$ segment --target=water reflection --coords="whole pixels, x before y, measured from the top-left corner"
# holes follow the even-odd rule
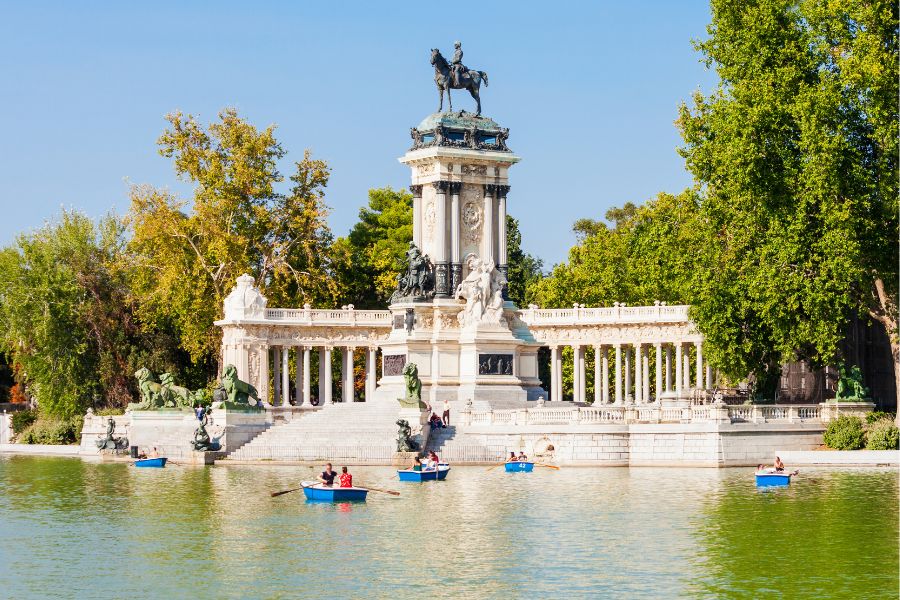
[[[366,503],[307,503],[302,491],[271,498],[270,492],[298,487],[300,480],[315,478],[311,467],[240,467],[136,469],[120,464],[91,464],[60,458],[0,458],[0,544],[5,556],[0,563],[0,595],[12,597],[63,597],[114,594],[128,598],[186,596],[231,598],[292,596],[399,597],[454,594],[459,597],[586,597],[757,596],[765,589],[784,595],[866,596],[897,579],[897,484],[894,471],[806,471],[788,488],[758,493],[747,470],[685,469],[544,469],[528,474],[457,466],[444,483],[400,484],[390,468],[354,468],[354,479],[360,485],[401,491],[401,498],[372,492]]]

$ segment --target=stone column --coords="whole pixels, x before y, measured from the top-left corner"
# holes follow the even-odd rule
[[[278,405],[281,399],[281,383],[282,379],[281,374],[281,348],[275,345],[272,349],[273,381],[274,386],[272,398],[272,406]]]
[[[558,347],[557,350],[555,368],[556,366],[556,378],[554,394],[554,400],[561,401],[563,400],[563,378],[562,349]]]
[[[634,354],[635,358],[634,365],[634,400],[635,404],[643,404],[643,370],[642,366],[643,352],[642,344],[638,343],[634,345]]]
[[[608,347],[603,345],[602,350],[602,370],[601,374],[602,388],[602,402],[605,404],[610,402],[609,385],[609,366]]]
[[[706,383],[705,388],[709,390],[713,389],[713,370],[711,366],[707,360],[705,369],[706,371]]]
[[[449,298],[449,266],[447,254],[447,225],[446,221],[447,209],[446,196],[450,186],[449,181],[437,181],[433,183],[436,192],[435,205],[435,253],[434,259],[435,289],[435,298]]]
[[[302,401],[307,404],[310,401],[311,387],[311,347],[303,347],[303,392]]]
[[[493,184],[484,184],[484,206],[483,225],[482,260],[486,261],[495,259],[494,246],[494,226],[493,222],[494,208],[494,198],[497,186]]]
[[[624,357],[625,361],[624,368],[624,388],[625,400],[629,403],[634,403],[634,397],[631,393],[632,374],[631,367],[631,346],[625,346]],[[632,398],[629,400],[629,395]]]
[[[682,379],[683,390],[688,391],[691,387],[690,362],[690,353],[689,349],[690,347],[686,345],[683,354],[683,365],[682,372],[683,381]]]
[[[343,393],[342,402],[353,402],[355,389],[354,362],[354,347],[346,347],[343,352],[342,365],[342,372],[343,382],[342,389]]]
[[[699,390],[704,388],[703,364],[702,342],[695,342],[696,366],[696,386]]]
[[[510,186],[506,185],[497,185],[498,209],[498,221],[497,225],[498,233],[498,250],[497,267],[505,279],[508,275],[507,236],[506,211],[507,197]],[[502,289],[502,296],[504,300],[508,300],[508,285],[504,285]]]
[[[295,378],[294,383],[295,389],[294,404],[300,407],[303,403],[303,346],[295,346],[294,349],[295,371]]]
[[[663,372],[664,368],[663,361],[662,344],[658,342],[655,345],[655,364],[656,368],[655,375],[655,402],[659,404],[663,390],[662,388],[663,384]]]
[[[649,361],[649,346],[642,346],[642,388],[643,386],[642,396],[643,402],[646,404],[651,403]]]
[[[573,402],[584,402],[586,394],[585,369],[585,356],[584,347],[579,345],[573,345],[573,371],[574,375],[573,398]]]
[[[373,399],[377,385],[377,347],[369,347],[366,356],[366,394],[365,401],[369,402]]]
[[[665,350],[665,391],[672,391],[672,348],[671,344],[667,344]]]
[[[408,187],[413,195],[413,242],[421,249],[422,243],[422,185],[412,185]]]
[[[548,394],[548,400],[553,401],[559,400],[556,395],[557,391],[557,379],[559,376],[557,361],[559,353],[559,348],[556,346],[550,346],[550,371],[551,379]]]
[[[462,270],[460,252],[460,217],[459,196],[462,186],[462,182],[450,182],[451,205],[450,212],[451,218],[450,233],[451,237],[450,250],[450,274],[449,295],[454,295],[455,291],[462,279]]]
[[[602,374],[601,355],[602,351],[600,346],[594,346],[594,392],[593,405],[597,406],[603,403]]]
[[[324,406],[332,401],[332,394],[331,347],[320,347],[319,352],[320,365],[319,372],[319,406]]]
[[[282,406],[286,407],[290,406],[290,399],[289,401],[290,392],[289,381],[290,383],[289,370],[289,347],[283,347],[281,352],[282,368]]]
[[[617,343],[615,346],[615,386],[614,384],[615,392],[615,404],[619,405],[623,403],[622,382],[622,356],[621,345]]]
[[[683,389],[683,371],[682,348],[681,342],[676,342],[675,347],[675,386],[674,390],[679,397],[681,396]]]

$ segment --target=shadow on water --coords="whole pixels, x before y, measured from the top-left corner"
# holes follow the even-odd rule
[[[353,468],[354,481],[361,486],[399,490],[401,498],[370,492],[367,503],[307,503],[301,491],[272,498],[270,492],[293,488],[316,473],[309,467],[262,466],[133,468],[123,464],[92,464],[66,458],[0,458],[0,590],[3,597],[245,598],[250,597],[412,597],[451,595],[464,598],[575,597],[757,597],[766,590],[775,596],[867,597],[897,581],[897,485],[894,471],[809,471],[788,488],[759,493],[746,470],[684,469],[536,469],[534,473],[507,473],[482,467],[456,467],[445,482],[400,483],[393,468]]]
[[[756,488],[745,470],[731,470],[719,492],[704,501],[703,516],[695,533],[698,550],[693,562],[700,576],[693,581],[692,593],[714,597],[755,598],[765,595],[788,598],[896,598],[898,579],[898,480],[895,469],[822,470],[810,469],[801,472],[788,487]]]

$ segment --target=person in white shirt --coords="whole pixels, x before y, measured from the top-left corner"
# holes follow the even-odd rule
[[[450,416],[450,404],[449,400],[445,399],[443,405],[443,410],[442,421],[445,427],[449,426]]]

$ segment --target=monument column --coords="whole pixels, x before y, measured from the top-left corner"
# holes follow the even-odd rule
[[[616,343],[615,346],[615,404],[622,404],[623,400],[622,385],[622,359],[621,344]]]
[[[650,403],[650,394],[649,351],[649,347],[645,346],[642,346],[642,384],[643,388],[642,395],[643,402],[646,404]]]
[[[682,345],[680,341],[675,344],[675,391],[677,396],[680,397],[683,389],[683,374]]]
[[[365,400],[368,402],[372,400],[377,386],[377,347],[368,347],[366,355],[366,395]]]
[[[602,369],[601,373],[602,391],[602,395],[601,399],[604,404],[608,404],[610,401],[609,386],[609,366],[608,347],[603,345],[602,350]]]
[[[683,390],[688,391],[691,387],[690,364],[690,348],[687,344],[683,352],[683,357],[682,380]]]
[[[664,382],[666,392],[672,391],[672,348],[670,344],[667,344],[665,351],[665,384]]]
[[[280,346],[272,346],[272,353],[273,375],[273,382],[274,386],[272,400],[272,406],[275,406],[279,404],[281,397],[281,369]]]
[[[498,269],[502,274],[505,281],[508,274],[507,222],[506,215],[507,195],[510,188],[510,185],[497,185],[498,211],[497,223],[498,235],[498,257],[496,261]],[[504,300],[508,300],[508,284],[504,284],[502,290],[502,296]]]
[[[332,349],[329,347],[321,347],[319,351],[319,360],[320,364],[319,373],[319,406],[324,406],[331,402],[332,398],[332,384],[331,357]]]
[[[494,208],[494,198],[497,186],[493,184],[484,184],[484,203],[483,226],[482,260],[486,261],[490,259],[496,261],[496,255],[494,251],[495,244],[494,239],[494,226],[493,222]]]
[[[643,404],[642,362],[642,345],[637,342],[634,346],[635,365],[634,363],[634,404]]]
[[[294,346],[295,374],[295,379],[294,383],[295,389],[294,404],[299,407],[303,402],[303,346]]]
[[[290,396],[290,388],[289,384],[290,380],[289,373],[289,347],[284,346],[281,350],[282,372],[282,406],[286,407],[290,405],[289,394]]]
[[[696,364],[696,386],[699,390],[704,388],[703,364],[702,342],[695,342]]]
[[[303,348],[303,392],[302,401],[305,403],[309,403],[311,399],[310,397],[311,389],[311,348],[307,346]]]
[[[550,347],[551,352],[550,363],[551,376],[550,389],[548,394],[550,402],[559,400],[557,389],[557,382],[560,376],[559,371],[558,358],[559,360],[559,347],[554,345]]]
[[[409,188],[413,196],[413,240],[417,247],[422,248],[422,191],[423,185],[419,184],[420,185],[410,185]]]
[[[573,377],[574,381],[573,390],[573,402],[583,402],[585,394],[585,373],[584,350],[583,346],[577,345],[573,345]]]
[[[706,373],[706,383],[705,388],[708,390],[713,389],[713,370],[708,360],[705,367]]]
[[[602,352],[602,348],[598,345],[594,347],[594,398],[593,405],[599,405],[603,403],[602,374],[601,356]]]
[[[656,368],[655,375],[655,402],[659,404],[663,390],[662,388],[663,384],[663,361],[662,344],[658,342],[655,345],[655,364]]]
[[[450,210],[450,233],[451,237],[450,246],[450,254],[449,295],[454,295],[457,287],[462,280],[462,270],[460,252],[460,214],[459,197],[462,186],[462,182],[450,182],[451,205]]]
[[[449,298],[449,269],[447,253],[447,224],[446,219],[447,211],[446,195],[451,183],[447,181],[434,181],[433,185],[436,193],[435,200],[435,254],[433,258],[435,271],[435,298]]]
[[[354,385],[355,381],[354,374],[354,348],[349,346],[343,349],[342,356],[342,375],[343,379],[342,392],[342,402],[353,402],[354,398]]]

